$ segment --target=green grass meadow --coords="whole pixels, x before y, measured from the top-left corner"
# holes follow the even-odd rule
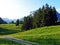
[[[1,24],[0,27],[0,37],[2,35],[6,35],[14,37],[18,39],[26,40],[29,41],[39,43],[41,45],[60,45],[60,25],[52,26],[47,26],[33,29],[26,31],[21,31],[21,26],[23,25],[16,26],[13,24]],[[4,41],[7,42],[3,39],[0,39],[0,44],[3,45],[7,45],[9,44],[5,44]],[[13,44],[11,43],[11,45],[15,45]],[[7,43],[9,43],[8,40]],[[17,45],[19,44],[14,44]],[[10,42],[11,42],[11,41],[10,40]]]
[[[20,32],[12,35],[16,38],[17,38],[30,41],[32,42],[36,42],[42,45],[60,45],[60,25],[56,26],[52,26],[46,27],[48,26],[44,27],[38,28],[30,30],[24,32]]]
[[[17,33],[21,31],[20,28],[21,28],[20,24],[19,26],[15,26],[15,24],[0,24],[0,35],[7,35]]]

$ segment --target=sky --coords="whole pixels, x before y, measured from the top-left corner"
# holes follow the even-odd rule
[[[0,17],[4,18],[15,19],[19,19],[25,16],[27,16],[33,11],[37,10],[38,9],[47,3],[52,6],[55,6],[56,10],[60,13],[60,0],[0,0]]]

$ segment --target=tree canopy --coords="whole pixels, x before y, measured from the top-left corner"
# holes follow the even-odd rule
[[[24,17],[24,21],[23,24],[22,29],[26,30],[39,27],[46,26],[55,25],[57,21],[57,18],[56,11],[55,7],[49,6],[47,3],[44,7],[44,4],[43,7],[38,9],[39,10],[33,11],[35,12],[26,17]],[[32,15],[33,15],[33,16],[32,17]]]

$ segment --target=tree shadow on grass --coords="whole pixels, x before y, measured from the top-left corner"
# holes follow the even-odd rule
[[[12,30],[1,28],[0,29],[0,35],[5,35],[17,33],[22,31],[19,30]]]

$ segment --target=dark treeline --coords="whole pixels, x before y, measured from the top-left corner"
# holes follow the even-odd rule
[[[55,7],[49,6],[47,3],[46,5],[41,8],[40,8],[37,10],[33,12],[33,13],[26,17],[24,17],[24,19],[22,27],[23,30],[28,30],[29,29],[41,27],[46,26],[55,25],[57,22],[57,18],[56,11]]]
[[[11,20],[13,21],[9,22],[9,24],[16,24],[16,26],[19,26],[19,24],[23,24],[23,21],[18,19],[15,21]]]

